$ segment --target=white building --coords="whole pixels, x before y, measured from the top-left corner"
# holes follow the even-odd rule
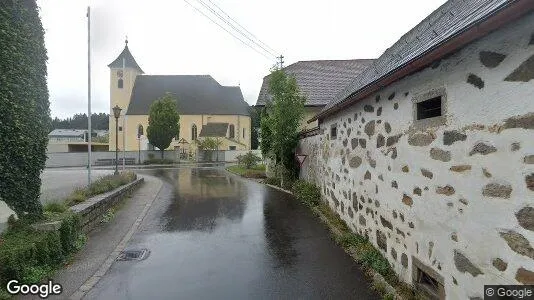
[[[301,140],[298,152],[309,156],[301,171],[301,176],[320,186],[324,200],[344,219],[352,230],[367,236],[388,259],[402,280],[428,290],[440,298],[455,299],[484,298],[484,284],[534,284],[534,1],[475,0],[461,1],[452,0],[447,2],[401,38],[339,94],[315,117],[319,122],[319,134]]]

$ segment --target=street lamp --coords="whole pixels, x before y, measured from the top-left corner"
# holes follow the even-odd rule
[[[118,121],[122,109],[117,105],[113,108],[113,110],[114,116],[116,120],[116,137],[115,162],[115,173],[113,174],[117,175],[118,173]]]

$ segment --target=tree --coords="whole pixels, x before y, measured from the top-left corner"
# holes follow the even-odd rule
[[[47,74],[47,56],[44,41],[44,32],[35,0],[16,1],[12,0],[6,0],[0,6],[0,40],[2,45],[0,49],[0,180],[0,199],[16,212],[19,218],[37,219],[42,216],[42,206],[39,200],[41,183],[40,176],[46,162],[46,150],[50,125],[49,104],[46,78]]]
[[[270,125],[271,120],[267,111],[267,108],[265,108],[259,113],[261,114],[260,123],[260,147],[263,157],[268,157],[271,150],[271,138],[272,140],[271,123]]]
[[[92,142],[99,143],[109,143],[109,134],[107,134],[100,136],[92,137]]]
[[[211,137],[205,137],[207,138],[199,139],[195,140],[196,144],[197,142],[197,147],[201,150],[216,150],[221,146],[222,142],[217,139],[209,138]]]
[[[211,151],[218,150],[222,143],[218,138],[215,138],[207,137],[205,138],[195,140],[195,144],[196,143],[199,150],[201,150],[210,151],[204,153],[204,159],[206,159],[206,155],[209,154],[209,160],[211,161],[212,160],[213,152]],[[217,157],[217,161],[218,159],[218,153],[216,153]]]
[[[81,113],[65,119],[60,119],[56,117],[52,120],[52,130],[57,129],[87,129],[88,123],[87,114]],[[105,113],[93,113],[91,119],[92,125],[92,129],[97,130],[108,130],[109,124],[109,114]]]
[[[258,132],[261,126],[261,109],[262,108],[258,107],[251,106],[249,110],[250,111],[251,123],[251,149],[258,149],[259,145],[259,132]]]
[[[174,137],[178,138],[180,126],[179,122],[180,118],[177,108],[176,100],[169,92],[162,97],[154,101],[150,107],[149,116],[149,124],[147,128],[147,135],[149,142],[160,150],[162,160],[164,157],[164,150],[169,147],[171,142]]]
[[[261,119],[261,134],[262,152],[274,158],[277,164],[281,167],[280,177],[282,185],[287,171],[295,171],[294,149],[296,148],[298,141],[298,134],[301,121],[304,115],[304,109],[305,97],[301,95],[295,78],[286,74],[283,69],[276,69],[270,74],[269,87],[269,92],[273,99],[267,105],[266,110]]]

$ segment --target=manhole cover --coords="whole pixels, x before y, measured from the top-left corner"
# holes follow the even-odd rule
[[[138,261],[146,259],[149,256],[150,252],[148,249],[141,249],[137,250],[126,250],[121,252],[117,258],[118,261]]]

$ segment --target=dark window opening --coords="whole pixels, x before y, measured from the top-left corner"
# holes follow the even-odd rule
[[[118,88],[122,89],[123,87],[123,79],[119,79],[118,82]]]
[[[118,129],[121,133],[123,129],[122,130],[122,126],[119,126]]]
[[[229,146],[229,150],[236,150],[236,146]]]
[[[245,128],[243,128],[243,138],[245,138],[245,132],[246,134]]]
[[[233,124],[230,124],[229,129],[229,138],[231,138],[231,139],[235,138],[235,128]]]
[[[419,120],[436,117],[442,116],[442,98],[443,97],[439,96],[417,103],[417,120]]]
[[[330,131],[330,138],[332,139],[336,139],[337,137],[337,124],[335,124],[331,126]]]
[[[443,286],[436,279],[419,268],[417,268],[416,281],[417,287],[430,295],[438,300],[443,288]]]
[[[197,139],[197,126],[194,124],[193,123],[191,130],[191,140],[193,141]]]

